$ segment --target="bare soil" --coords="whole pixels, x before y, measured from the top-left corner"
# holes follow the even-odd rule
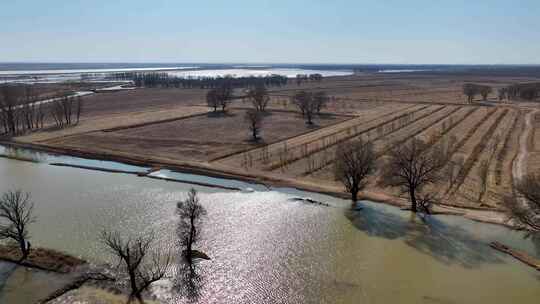
[[[216,113],[210,112],[168,122],[150,124],[137,127],[120,128],[116,131],[97,131],[74,136],[63,137],[47,142],[62,146],[82,148],[91,144],[92,148],[107,151],[134,152],[141,156],[150,157],[157,155],[173,159],[201,161],[208,161],[237,152],[262,146],[339,122],[350,118],[350,117],[325,114],[317,116],[313,125],[307,125],[302,117],[295,112],[269,111],[264,116],[260,141],[253,142],[248,125],[244,120],[245,110],[239,109],[233,109],[224,114],[220,112]]]
[[[83,117],[99,117],[104,115],[117,114],[123,114],[131,112],[138,112],[152,110],[159,110],[173,108],[180,106],[205,105],[206,90],[198,89],[155,89],[142,89],[100,93],[90,95],[84,98],[84,108]]]

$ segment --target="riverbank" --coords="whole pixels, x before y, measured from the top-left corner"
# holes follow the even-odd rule
[[[258,172],[250,173],[243,170],[237,170],[214,163],[210,164],[202,162],[178,161],[156,157],[151,158],[122,153],[100,153],[32,143],[23,143],[11,140],[3,140],[0,144],[10,147],[28,149],[58,155],[65,155],[83,158],[117,162],[142,167],[167,169],[183,173],[202,175],[217,178],[238,180],[249,183],[263,184],[267,187],[288,187],[306,191],[319,193],[348,200],[351,196],[340,188],[335,186],[288,178],[273,174]],[[432,211],[437,214],[456,215],[480,222],[501,225],[513,229],[521,229],[513,221],[509,220],[505,213],[497,210],[487,210],[439,205],[435,205]],[[358,196],[362,200],[368,200],[395,206],[401,208],[409,207],[409,202],[405,199],[378,192],[364,191]],[[192,184],[236,190],[236,188],[225,187],[209,184],[201,184],[196,182]],[[188,183],[193,183],[188,180],[179,180],[160,178],[166,180]],[[111,170],[117,173],[135,174],[133,172],[118,170]],[[83,167],[78,165],[62,164],[62,166]],[[104,169],[85,167],[84,169],[104,170]],[[142,174],[148,177],[159,178]],[[108,169],[103,171],[112,171]]]

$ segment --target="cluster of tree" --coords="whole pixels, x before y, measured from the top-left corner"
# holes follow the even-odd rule
[[[79,122],[83,104],[81,97],[69,96],[59,97],[52,99],[48,102],[44,103],[39,101],[36,93],[30,85],[4,85],[0,87],[0,123],[5,134],[14,135],[29,131],[43,128],[48,118],[52,119],[59,128]]]
[[[387,161],[382,170],[382,175],[378,185],[385,187],[398,187],[409,196],[412,212],[419,212],[429,213],[430,207],[438,199],[424,190],[426,186],[443,180],[444,174],[442,170],[446,161],[445,154],[438,149],[429,149],[429,145],[418,139],[413,139],[405,143],[392,148],[387,155]],[[351,196],[353,203],[357,202],[358,194],[366,185],[367,179],[375,170],[376,157],[371,143],[360,141],[342,144],[336,150],[335,175],[336,179],[341,181]]]
[[[118,279],[128,278],[130,292],[129,302],[136,299],[139,303],[144,303],[143,294],[153,283],[165,278],[170,271],[173,260],[171,250],[157,246],[153,243],[154,236],[153,232],[130,238],[123,236],[119,233],[103,230],[101,237],[101,241],[114,257],[118,258],[118,264],[122,270],[118,274]],[[181,263],[188,265],[187,270],[193,275],[195,268],[194,259],[210,259],[206,254],[193,248],[200,237],[201,224],[206,211],[200,203],[196,189],[192,188],[189,192],[186,200],[178,202],[176,210],[179,220],[176,232],[180,253]]]
[[[323,78],[322,74],[316,73],[312,74],[297,74],[296,77],[296,81],[297,85],[301,85],[304,82],[312,81],[313,82],[320,82],[324,79]]]
[[[107,78],[114,80],[133,81],[136,86],[141,87],[183,88],[199,88],[203,89],[216,88],[224,86],[228,86],[234,88],[243,88],[261,86],[283,86],[287,84],[289,78],[279,75],[272,75],[256,77],[255,76],[237,77],[228,76],[222,77],[187,77],[187,78],[172,76],[167,73],[159,72],[125,72],[123,73],[113,73]]]
[[[489,86],[470,83],[467,83],[463,85],[463,94],[468,97],[467,98],[468,103],[472,103],[476,95],[481,95],[483,100],[487,100],[488,96],[492,92],[492,88]]]
[[[329,100],[328,95],[324,92],[317,92],[313,93],[311,92],[301,91],[292,96],[292,103],[298,107],[301,112],[303,117],[306,119],[306,123],[310,125],[313,124],[313,118],[315,114],[319,114],[322,109],[325,108]]]
[[[233,90],[231,86],[227,85],[224,85],[217,88],[212,89],[208,91],[206,97],[207,105],[212,108],[213,108],[214,112],[217,112],[217,108],[220,107],[224,113],[228,104],[232,97]]]
[[[524,83],[520,84],[516,84],[509,86],[504,90],[507,98],[516,99],[531,100],[529,101],[540,99],[540,83]]]

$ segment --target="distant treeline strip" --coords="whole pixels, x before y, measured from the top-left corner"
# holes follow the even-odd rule
[[[506,87],[502,87],[498,89],[497,93],[499,101],[506,99],[511,100],[523,100],[532,101],[537,100],[540,96],[540,82],[535,82],[533,83],[519,83],[510,85]],[[493,89],[489,86],[471,83],[465,83],[463,86],[463,94],[467,96],[467,102],[472,103],[476,95],[481,94],[483,101],[487,100],[488,95],[492,93]]]
[[[287,84],[289,79],[285,76],[275,74],[266,76],[258,76],[234,77],[230,76],[220,77],[181,77],[173,76],[168,73],[160,72],[120,72],[107,75],[108,79],[120,81],[133,81],[136,86],[142,87],[181,88],[202,88],[200,89],[216,88],[226,86],[234,88],[241,88],[263,86],[269,87],[274,86],[280,87]],[[322,81],[323,77],[321,74],[312,74],[308,75],[300,74],[296,76],[296,81],[299,86],[302,82],[317,81]]]
[[[506,88],[506,93],[509,98],[520,98],[526,100],[534,100],[540,97],[540,81],[535,83],[527,83],[515,84],[510,86]]]

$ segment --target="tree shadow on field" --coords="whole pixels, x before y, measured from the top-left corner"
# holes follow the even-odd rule
[[[312,130],[320,128],[320,125],[315,121],[314,121],[310,124],[309,124],[306,122],[305,124],[307,129],[314,129]]]
[[[335,115],[331,113],[321,112],[322,113],[318,113],[317,116],[320,120],[332,120],[336,119],[336,115]]]
[[[364,205],[362,210],[346,210],[346,216],[355,227],[371,236],[381,237],[389,239],[402,239],[409,246],[421,252],[432,256],[439,261],[448,264],[457,264],[469,268],[475,268],[485,264],[502,263],[503,261],[487,243],[473,237],[469,232],[462,228],[449,225],[431,215],[424,218],[409,212],[410,217],[403,211],[392,212]]]
[[[263,119],[265,119],[270,117],[275,114],[271,111],[267,110],[264,111],[260,112],[263,117]]]
[[[208,118],[223,118],[230,117],[234,117],[238,114],[233,113],[230,111],[226,111],[224,112],[220,110],[216,111],[211,111],[206,114]]]
[[[244,140],[243,141],[244,144],[246,144],[254,146],[264,146],[268,144],[261,135],[257,140],[255,140],[251,137]]]

